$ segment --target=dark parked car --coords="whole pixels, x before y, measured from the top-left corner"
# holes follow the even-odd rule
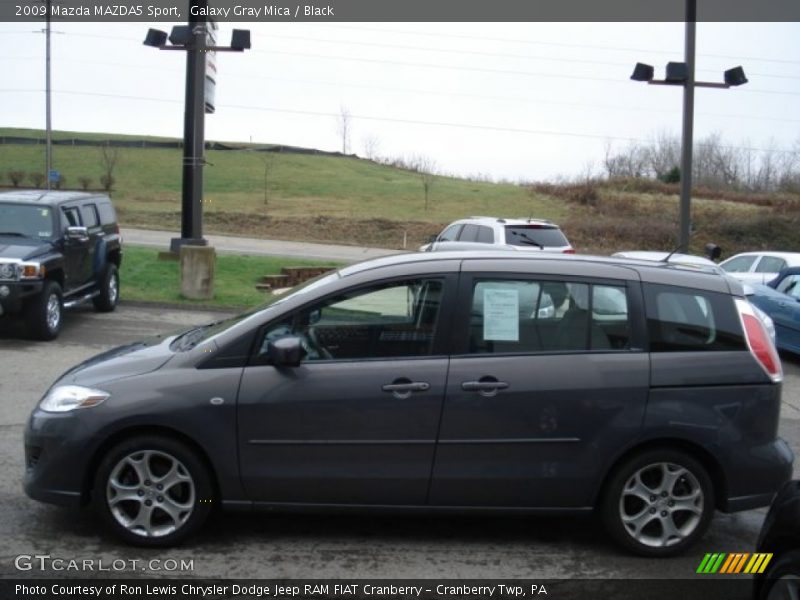
[[[307,284],[254,312],[173,335],[117,348],[73,368],[49,389],[28,422],[25,438],[27,494],[42,501],[75,506],[93,503],[101,518],[121,539],[140,545],[173,545],[201,526],[214,504],[233,508],[329,508],[344,506],[388,510],[535,513],[586,513],[597,509],[614,539],[634,553],[663,557],[684,551],[702,535],[716,509],[729,513],[767,505],[792,471],[793,453],[778,435],[782,370],[773,344],[736,281],[676,265],[588,257],[498,252],[433,252],[388,257],[349,266]]]
[[[770,316],[775,324],[776,334],[776,344],[779,349],[800,354],[800,268],[793,267],[781,271],[778,276],[766,285],[754,284],[744,286],[749,300]]]
[[[62,310],[91,300],[99,311],[113,311],[117,303],[119,292],[119,267],[122,259],[121,242],[115,211],[108,196],[89,193],[46,191],[13,191],[0,194],[0,316],[22,314],[31,333],[36,339],[51,340],[58,336],[62,322]]]
[[[768,564],[765,573],[754,576],[754,600],[797,600],[800,596],[800,481],[792,481],[787,483],[776,497],[764,522],[757,545],[756,551],[760,553],[773,553],[773,557]]]

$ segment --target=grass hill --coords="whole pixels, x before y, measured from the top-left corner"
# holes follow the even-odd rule
[[[625,249],[673,249],[677,230],[677,187],[648,181],[586,182],[576,184],[523,186],[437,176],[431,190],[427,210],[418,173],[352,157],[307,154],[254,152],[251,146],[242,143],[242,150],[209,150],[206,157],[204,209],[206,231],[278,238],[328,241],[402,248],[404,236],[411,249],[452,220],[474,214],[545,217],[559,223],[578,250],[602,253]],[[708,240],[721,244],[727,255],[740,250],[764,247],[800,250],[797,236],[800,200],[796,197],[721,193],[705,190],[694,200],[694,250],[699,252]],[[171,229],[179,229],[182,155],[180,149],[120,148],[113,193],[123,225]],[[79,178],[88,177],[97,189],[103,171],[100,147],[59,145],[53,147],[53,165],[65,176],[67,188],[80,189]],[[44,157],[44,145],[0,144],[0,186],[11,186],[8,171],[42,172]],[[166,138],[54,131],[54,139],[170,141]],[[44,131],[0,128],[0,136],[44,137]],[[265,200],[265,163],[268,169]]]

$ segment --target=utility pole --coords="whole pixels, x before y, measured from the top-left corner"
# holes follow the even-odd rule
[[[191,13],[206,13],[207,0],[191,0],[191,5],[199,9],[190,12],[189,21],[190,40],[186,45],[186,77],[182,182],[182,214],[181,237],[172,239],[170,248],[174,252],[178,252],[181,245],[206,245],[207,241],[203,238],[202,221],[203,175],[205,142],[204,133],[205,99],[206,45],[207,28],[205,16],[192,16]]]
[[[686,79],[683,86],[683,114],[680,182],[680,217],[679,244],[680,252],[688,253],[691,230],[691,202],[692,180],[694,100],[695,82],[696,27],[696,0],[686,0],[685,37],[685,51]]]
[[[47,191],[51,189],[50,174],[52,167],[52,134],[51,111],[51,0],[45,0],[46,10],[46,26],[45,30],[46,42],[46,163],[45,178]]]

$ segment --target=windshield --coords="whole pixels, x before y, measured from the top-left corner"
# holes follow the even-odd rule
[[[250,317],[266,309],[277,305],[297,296],[302,295],[325,285],[330,282],[340,278],[339,270],[324,273],[293,288],[289,292],[279,295],[274,295],[264,303],[250,310],[235,316],[188,330],[179,335],[171,344],[170,348],[175,351],[185,351],[241,322]]]
[[[46,240],[53,240],[54,226],[53,210],[49,207],[12,203],[0,203],[0,235],[17,237],[36,238]]]

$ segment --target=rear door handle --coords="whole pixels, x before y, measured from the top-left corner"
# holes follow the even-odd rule
[[[506,389],[509,387],[509,383],[495,380],[480,380],[478,381],[470,381],[462,382],[461,386],[463,391],[476,391],[485,396],[495,396],[499,390]]]
[[[410,398],[413,392],[423,392],[430,389],[430,383],[418,381],[415,382],[405,378],[399,378],[390,384],[383,385],[381,389],[385,392],[391,392],[394,398],[402,400]]]

